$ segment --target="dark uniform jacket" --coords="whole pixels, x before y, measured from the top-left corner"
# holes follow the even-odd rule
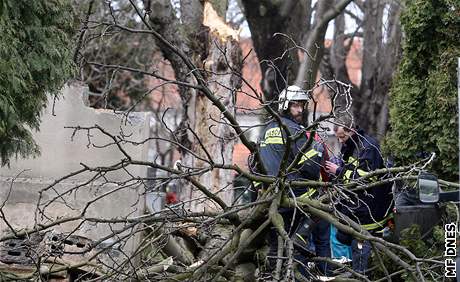
[[[284,167],[287,168],[293,161],[298,154],[302,154],[302,156],[293,170],[286,175],[287,180],[319,180],[321,163],[323,156],[323,147],[320,143],[313,141],[309,148],[307,148],[301,152],[303,145],[308,141],[305,130],[302,126],[293,120],[287,117],[281,117],[282,123],[288,128],[290,136],[292,136],[296,139],[291,141],[287,161]],[[272,121],[264,130],[260,139],[260,155],[268,175],[273,176],[279,176],[280,168],[286,148],[287,142],[287,135],[282,126],[276,121]],[[293,189],[295,196],[299,196],[308,192],[315,193],[314,189],[302,188]]]
[[[378,230],[382,228],[388,219],[392,216],[391,212],[392,210],[393,200],[391,188],[391,184],[383,184],[364,191],[357,191],[356,194],[349,193],[352,202],[346,200],[341,202],[341,211],[352,219],[359,222],[366,230]],[[356,179],[365,176],[370,171],[376,170],[384,167],[379,145],[377,141],[359,128],[356,133],[349,138],[342,147],[341,151],[344,162],[343,166],[339,167],[336,174],[346,183],[353,179]],[[369,180],[378,180],[374,177]]]

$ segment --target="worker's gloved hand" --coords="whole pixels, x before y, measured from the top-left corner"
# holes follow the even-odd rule
[[[342,159],[337,157],[332,157],[330,160],[325,162],[325,169],[331,179],[333,179],[340,174],[343,167],[344,163]]]

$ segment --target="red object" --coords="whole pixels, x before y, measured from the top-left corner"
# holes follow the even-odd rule
[[[178,203],[178,201],[177,194],[174,192],[167,192],[166,195],[166,204],[168,204],[169,205]]]
[[[318,134],[315,133],[314,140],[322,145],[324,149],[323,152],[323,156],[321,164],[320,172],[321,176],[321,180],[324,182],[328,182],[329,180],[329,176],[325,169],[325,162],[329,160],[328,149],[326,144],[325,143]],[[310,132],[306,132],[307,139],[308,138],[310,137]]]

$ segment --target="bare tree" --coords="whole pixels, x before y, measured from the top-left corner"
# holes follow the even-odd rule
[[[392,75],[398,64],[401,57],[401,41],[402,35],[399,17],[402,8],[400,3],[396,1],[387,2],[379,1],[357,1],[355,7],[358,13],[349,11],[346,13],[356,22],[356,30],[348,34],[345,33],[345,13],[335,19],[333,46],[326,51],[328,55],[320,71],[325,78],[335,78],[353,85],[353,103],[352,110],[357,122],[362,128],[381,139],[385,135],[388,125],[388,94],[392,79]],[[362,61],[360,85],[356,85],[350,80],[345,63],[346,59],[354,40],[362,40]]]
[[[401,54],[401,30],[399,20],[401,5],[398,1],[353,1],[353,5],[349,5],[352,1],[319,1],[314,4],[310,1],[249,1],[242,1],[256,52],[260,62],[263,75],[262,88],[268,100],[276,98],[278,93],[288,84],[295,84],[310,89],[317,81],[318,69],[325,79],[336,79],[353,85],[353,113],[357,121],[366,131],[376,135],[380,140],[386,132],[388,124],[388,92],[392,79],[392,74],[398,64]],[[362,77],[360,83],[352,83],[348,76],[345,61],[355,38],[362,41]],[[334,34],[332,48],[325,48],[324,43],[327,26],[334,19]],[[345,25],[357,27],[351,33]]]
[[[334,206],[347,195],[343,192],[352,193],[397,180],[415,180],[417,176],[434,158],[427,159],[407,167],[387,168],[371,172],[365,176],[348,183],[330,183],[311,181],[291,181],[258,173],[252,173],[234,165],[215,163],[207,169],[236,171],[251,180],[264,183],[267,188],[260,191],[258,199],[250,203],[226,205],[221,195],[212,193],[212,187],[204,186],[198,179],[206,170],[177,168],[163,165],[156,160],[151,162],[134,158],[126,149],[129,145],[136,145],[157,139],[173,147],[186,149],[172,136],[168,139],[156,136],[143,140],[135,140],[121,132],[113,134],[98,125],[88,127],[76,126],[71,128],[74,134],[81,133],[86,135],[90,146],[98,148],[115,147],[121,154],[120,162],[102,167],[92,167],[82,163],[80,169],[58,179],[39,191],[35,211],[35,224],[30,228],[13,229],[5,207],[9,197],[4,198],[0,209],[4,225],[8,226],[8,232],[0,238],[1,250],[8,251],[8,263],[20,263],[11,259],[18,252],[28,259],[29,270],[18,275],[2,274],[4,279],[47,279],[64,275],[68,272],[77,280],[101,281],[112,280],[133,280],[226,281],[247,281],[256,279],[255,269],[258,269],[257,280],[277,278],[284,281],[293,281],[294,277],[300,278],[295,265],[306,262],[297,261],[293,255],[293,239],[286,235],[278,207],[293,207],[306,216],[316,216],[328,221],[339,229],[360,239],[371,241],[385,275],[375,279],[387,279],[405,272],[416,280],[434,277],[443,270],[444,262],[438,257],[419,257],[403,246],[383,240],[368,233],[356,220],[346,217]],[[200,202],[205,201],[214,202],[218,208],[213,210],[191,211],[186,202],[166,206],[162,209],[139,216],[127,214],[121,217],[106,217],[91,215],[88,211],[120,190],[132,194],[134,186],[142,191],[157,190],[163,184],[175,179],[180,179],[192,185],[201,192],[188,201]],[[280,267],[273,273],[265,271],[265,238],[271,226],[275,226],[282,243],[278,259]],[[107,177],[111,173],[125,173],[135,166],[147,166],[166,172],[169,176],[162,174],[140,179],[136,175],[128,173],[126,178],[115,181]],[[107,236],[91,241],[74,234],[82,225],[107,226],[111,232]],[[319,198],[313,199],[306,197],[293,198],[288,196],[290,187],[319,187],[327,188]],[[336,266],[349,270],[356,279],[370,281],[369,277],[352,271],[349,267],[326,258],[316,257],[312,254],[311,261],[327,261]],[[96,191],[93,196],[78,206],[73,202],[74,195],[90,187]],[[57,204],[66,206],[73,214],[53,215],[50,211],[52,206]],[[59,186],[65,181],[79,175],[87,175],[88,181],[67,186]],[[67,224],[75,226],[67,233],[59,233],[52,231]],[[95,143],[92,138],[100,133],[107,138],[107,144]],[[137,237],[134,250],[127,251],[126,244]],[[459,187],[460,185],[441,181],[442,185]],[[330,88],[341,89],[334,82],[329,81]],[[309,279],[317,275],[311,267]],[[397,271],[388,270],[393,265],[398,265]],[[9,196],[16,180],[12,179]],[[211,156],[206,156],[206,161],[211,163]],[[288,164],[285,173],[291,168]],[[142,192],[138,200],[142,201]],[[1,259],[5,263],[5,255]]]
[[[206,1],[202,3],[195,1],[181,1],[179,10],[175,10],[170,1],[144,1],[152,10],[147,19],[145,14],[140,16],[145,18],[145,24],[149,27],[158,30],[165,41],[160,40],[159,46],[164,57],[170,61],[175,73],[177,80],[202,85],[208,84],[208,88],[179,86],[179,90],[182,101],[182,120],[176,136],[187,150],[181,150],[182,158],[181,166],[185,169],[203,169],[207,166],[216,163],[231,163],[233,150],[234,135],[227,129],[235,122],[227,117],[234,112],[236,90],[241,86],[241,79],[233,73],[241,73],[241,53],[236,32],[225,24],[225,15],[228,4],[224,1]],[[231,191],[227,189],[221,190],[217,187],[229,186],[232,181],[232,174],[213,171],[203,174],[199,180],[207,187],[213,187],[212,193],[226,193],[225,200],[228,204],[230,199]],[[222,114],[216,101],[227,107],[227,112]],[[177,54],[170,42],[185,52]],[[195,197],[191,187],[187,193],[187,197]],[[224,133],[230,134],[222,139],[216,138]],[[196,152],[195,156],[190,155],[189,150]],[[225,117],[222,123],[220,117]],[[196,70],[190,67],[197,66]],[[215,96],[211,97],[211,91]]]
[[[250,281],[256,279],[292,281],[300,276],[295,267],[304,262],[295,260],[293,241],[286,233],[278,209],[282,207],[294,208],[305,216],[315,216],[328,221],[339,229],[357,238],[370,241],[385,275],[376,279],[391,280],[392,276],[405,273],[413,279],[422,281],[442,270],[445,263],[438,257],[418,257],[404,246],[386,241],[367,232],[357,221],[342,214],[335,204],[350,194],[396,180],[413,180],[434,158],[427,159],[406,167],[386,168],[375,171],[350,182],[291,181],[283,177],[267,176],[260,165],[256,171],[249,171],[232,163],[230,155],[234,141],[239,140],[258,158],[258,148],[246,138],[245,132],[235,119],[234,95],[245,81],[240,72],[243,58],[234,38],[221,35],[225,30],[205,25],[207,13],[222,15],[225,5],[219,9],[210,2],[182,1],[180,13],[167,1],[130,1],[131,7],[143,23],[142,27],[135,28],[121,24],[116,17],[109,21],[89,17],[88,28],[111,30],[153,37],[175,72],[175,79],[165,77],[154,69],[145,69],[105,62],[84,62],[101,68],[121,70],[151,76],[167,84],[177,85],[181,96],[182,122],[177,130],[171,129],[161,115],[156,118],[166,136],[155,135],[144,140],[134,140],[121,130],[114,135],[98,125],[71,127],[73,134],[86,134],[88,145],[98,148],[115,147],[122,155],[118,162],[107,166],[93,167],[82,163],[80,169],[62,177],[40,190],[34,215],[35,225],[27,229],[14,229],[3,212],[9,196],[4,199],[0,212],[9,232],[0,238],[4,248],[18,239],[35,269],[29,273],[14,276],[4,275],[9,279],[47,279],[65,271],[73,272],[77,280],[102,281],[110,280],[197,281]],[[134,186],[145,192],[154,191],[172,180],[180,180],[191,195],[180,202],[140,216],[106,217],[90,216],[88,210],[118,191],[130,191]],[[150,141],[161,142],[181,152],[182,162],[173,166],[157,160],[149,161],[137,159],[128,153],[125,147],[140,145]],[[266,188],[259,191],[257,201],[242,204],[232,203],[227,193],[233,188],[227,177],[232,173],[239,173],[251,181],[262,182]],[[265,266],[266,253],[265,238],[271,225],[275,227],[280,245],[277,267],[273,273],[267,272]],[[337,98],[351,96],[350,87],[345,83],[332,79],[320,81],[316,87],[324,86],[330,89],[331,112],[322,119],[334,117]],[[84,223],[108,227],[112,231],[109,235],[92,242],[73,236],[74,232]],[[321,197],[289,197],[291,187],[309,187],[324,188]],[[81,206],[74,206],[71,200],[77,192],[87,188],[94,182],[96,193]],[[149,167],[165,173],[145,178],[130,174],[130,168],[139,166]],[[274,102],[268,102],[255,90],[251,93],[240,93],[257,98],[274,120],[281,123],[278,114],[270,109]],[[326,261],[349,270],[355,279],[369,281],[370,278],[355,272],[347,266],[312,254],[311,261]],[[73,211],[72,215],[50,215],[47,208],[54,204],[63,204]],[[68,223],[76,223],[76,228],[65,235],[48,236],[50,230]],[[77,175],[88,175],[88,181],[62,189],[58,184]],[[133,251],[126,252],[124,246],[136,236],[139,240]],[[127,179],[112,181],[107,175],[122,172],[127,175]],[[105,144],[96,144],[92,138],[96,133],[107,137]],[[300,154],[292,164],[286,164],[282,175],[288,174],[300,159]],[[80,255],[84,258],[78,261],[66,259],[66,255]],[[316,120],[304,131],[315,130],[321,120]],[[391,273],[384,259],[399,268]],[[442,185],[458,187],[458,184],[441,181]],[[130,114],[129,110],[122,113],[127,120]],[[310,269],[311,278],[317,274],[314,269]],[[143,193],[139,193],[139,201],[143,200]],[[69,250],[74,244],[78,249]]]

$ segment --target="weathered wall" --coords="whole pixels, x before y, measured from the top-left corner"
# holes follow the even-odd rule
[[[127,171],[121,170],[107,173],[104,177],[88,183],[89,179],[97,173],[89,172],[71,177],[51,189],[45,189],[56,180],[82,168],[81,163],[93,167],[113,165],[121,161],[124,157],[115,145],[97,149],[93,144],[101,147],[111,142],[110,138],[95,130],[89,132],[79,131],[72,137],[73,130],[64,128],[70,126],[93,126],[97,124],[113,135],[125,135],[128,140],[139,142],[149,137],[149,113],[131,113],[126,123],[123,115],[98,111],[85,106],[82,98],[85,88],[74,86],[68,86],[63,91],[63,96],[55,103],[53,116],[53,100],[43,115],[40,131],[34,134],[34,138],[41,148],[41,156],[35,159],[15,160],[9,168],[0,168],[0,201],[6,203],[3,209],[7,221],[15,228],[31,228],[39,224],[47,224],[61,218],[78,215],[89,201],[94,201],[88,208],[85,217],[120,218],[128,216],[133,217],[143,215],[145,203],[144,196],[145,188],[143,184],[136,181],[124,182],[134,178],[146,176],[146,167],[136,166],[128,166]],[[94,225],[89,222],[74,221],[52,228],[62,232],[69,232],[96,240],[111,233],[111,228],[117,229],[122,226],[103,224]],[[134,160],[147,160],[148,142],[141,145],[121,144]],[[0,221],[0,231],[4,232],[8,229],[5,221]],[[126,250],[132,250],[138,238],[129,242]],[[57,195],[68,191],[63,197],[53,201]],[[38,212],[37,206],[44,210],[44,216]],[[88,135],[92,144],[89,145]],[[40,192],[42,195],[38,204]]]
[[[132,113],[129,117],[126,126],[122,114],[115,114],[111,111],[100,111],[84,106],[82,96],[85,88],[73,86],[64,89],[62,97],[54,104],[54,115],[52,115],[53,109],[53,101],[49,101],[49,104],[43,116],[40,131],[35,133],[34,137],[41,149],[41,157],[34,159],[17,160],[11,163],[10,169],[6,168],[0,168],[0,176],[13,176],[17,173],[26,169],[20,176],[25,177],[55,179],[82,168],[80,162],[90,166],[105,166],[112,165],[120,161],[123,156],[119,150],[114,146],[103,148],[95,148],[90,144],[88,148],[88,136],[86,131],[78,131],[72,139],[73,130],[64,127],[77,126],[93,126],[97,124],[112,134],[120,136],[121,130],[125,136],[129,136],[129,140],[138,141],[148,137],[149,128],[149,119],[146,113]],[[145,159],[147,146],[125,146],[128,153],[135,159]],[[92,131],[92,143],[100,146],[112,142],[109,138],[101,134],[93,135],[97,131]],[[116,174],[109,173],[109,179],[115,181],[125,179],[129,174],[117,172]],[[146,167],[133,167],[128,170],[135,175],[145,175]],[[79,175],[71,179],[86,181],[88,175]]]

